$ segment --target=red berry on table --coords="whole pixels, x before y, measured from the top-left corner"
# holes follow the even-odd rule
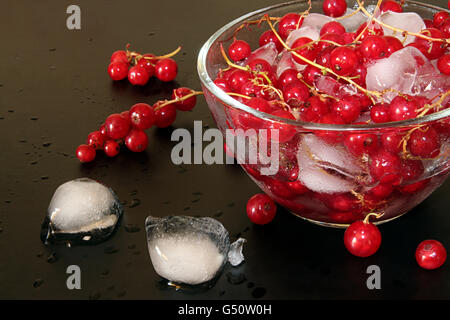
[[[262,34],[259,39],[259,46],[263,46],[269,43],[269,42],[273,42],[276,46],[277,50],[280,52],[283,48],[283,46],[275,34],[272,30],[268,30],[263,33]]]
[[[76,150],[76,155],[80,162],[85,163],[90,162],[94,160],[96,155],[96,152],[94,148],[85,144],[81,144]]]
[[[150,74],[146,67],[140,65],[136,65],[132,67],[131,67],[128,72],[128,78],[129,82],[133,85],[139,85],[141,86],[146,85],[150,77]]]
[[[369,165],[370,173],[372,177],[381,183],[385,184],[400,185],[402,178],[400,173],[401,169],[401,162],[400,158],[396,155],[384,150],[381,150],[376,153],[370,156],[370,160]]]
[[[144,130],[148,129],[152,127],[155,121],[155,113],[153,109],[150,105],[143,103],[137,103],[130,108],[129,114],[131,125],[135,128],[140,130]]]
[[[175,102],[174,105],[177,110],[184,111],[189,111],[193,109],[196,103],[196,97],[194,94],[193,96],[182,101]],[[171,99],[182,98],[194,92],[195,91],[191,89],[186,87],[180,87],[173,91]]]
[[[119,61],[120,62],[112,62],[108,67],[108,73],[111,79],[115,81],[121,80],[126,78],[128,74],[128,63],[123,62]]]
[[[330,57],[330,66],[333,71],[342,76],[346,76],[352,74],[355,70],[358,60],[357,55],[354,50],[348,47],[337,47],[331,52]]]
[[[128,60],[127,53],[123,50],[118,50],[113,53],[110,60],[111,64],[113,62],[124,62],[128,64]]]
[[[277,208],[274,202],[268,195],[260,193],[253,196],[248,200],[246,208],[247,214],[249,218],[252,222],[256,224],[263,225],[268,223],[272,221],[275,216]]]
[[[161,108],[157,109],[158,104],[162,104],[157,102],[154,106],[155,112],[155,125],[159,128],[165,128],[169,126],[175,121],[176,117],[176,108],[171,104],[165,106]]]
[[[243,60],[249,56],[250,56],[251,52],[251,48],[249,44],[245,41],[241,40],[234,40],[232,44],[230,46],[228,50],[229,57],[234,61],[239,61]]]
[[[347,7],[346,1],[344,0],[324,0],[323,5],[323,10],[325,15],[332,17],[339,17],[343,16],[346,11]]]
[[[102,149],[105,139],[105,135],[103,134],[99,131],[94,131],[89,134],[87,138],[87,144],[95,149]]]
[[[128,133],[130,130],[131,125],[130,122],[129,117],[128,119],[124,117],[119,114],[113,114],[109,116],[108,116],[105,122],[106,133],[109,138],[115,140],[124,138]]]
[[[128,149],[133,152],[141,152],[145,150],[147,148],[148,144],[148,139],[147,135],[144,131],[136,129],[132,129],[125,139],[125,144]]]
[[[437,269],[445,263],[447,257],[447,253],[445,247],[439,241],[433,240],[426,240],[421,242],[418,246],[416,250],[415,255],[416,260],[420,267],[430,270]]]
[[[441,12],[437,12],[433,17],[433,23],[434,27],[439,28],[440,28],[443,23],[449,18],[449,16],[448,12],[444,11],[439,11]]]
[[[317,48],[316,44],[313,43],[313,40],[307,37],[300,37],[293,43],[291,47],[295,50],[294,52],[299,55],[311,61],[315,60],[319,52]],[[294,53],[292,56],[295,62],[296,62],[303,65],[307,65],[308,63],[296,55]],[[298,48],[300,49],[295,49]]]
[[[437,65],[440,72],[446,75],[450,75],[450,54],[446,54],[439,58]]]
[[[154,75],[155,71],[155,66],[156,60],[154,59],[147,59],[144,57],[156,57],[152,54],[144,54],[142,58],[137,62],[137,66],[140,66],[145,68],[148,72],[149,73],[149,77],[151,77]]]
[[[321,29],[320,32],[320,36],[322,36],[328,33],[333,34],[341,35],[345,33],[346,31],[344,26],[340,23],[336,21],[331,21],[329,22],[324,24]]]
[[[416,129],[412,132],[409,138],[407,146],[408,146],[409,150],[413,155],[424,158],[434,158],[439,155],[440,151],[440,140],[438,132],[432,127],[424,127]]]
[[[107,136],[105,124],[102,124],[99,129],[98,132],[99,130],[101,134],[105,137]]]
[[[165,58],[158,61],[155,66],[155,76],[160,80],[164,82],[166,82],[173,81],[176,77],[178,72],[178,68],[177,64],[174,59],[169,58]]]
[[[391,11],[399,13],[403,12],[403,10],[401,6],[398,2],[390,0],[386,0],[381,3],[380,8],[381,12]]]
[[[290,33],[292,31],[300,28],[303,22],[303,16],[302,18],[299,14],[293,13],[288,13],[280,19],[278,26],[278,32],[281,37],[281,38],[286,39]]]
[[[344,242],[345,246],[350,253],[358,257],[367,257],[372,255],[377,252],[381,244],[382,237],[380,232],[377,226],[365,220],[363,221],[356,221],[351,224],[346,230],[344,236]]]
[[[119,145],[116,141],[112,140],[107,140],[104,144],[103,149],[105,153],[108,157],[113,157],[117,156],[120,150],[120,146]]]

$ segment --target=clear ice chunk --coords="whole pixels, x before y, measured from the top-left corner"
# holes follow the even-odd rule
[[[321,14],[315,13],[311,13],[304,17],[304,20],[302,24],[302,28],[304,27],[308,27],[312,28],[319,34],[320,30],[324,24],[336,20],[331,17]]]
[[[417,13],[411,12],[404,12],[400,13],[388,11],[381,15],[379,20],[384,23],[392,27],[402,30],[414,33],[420,33],[420,31],[426,28],[425,24],[423,20]],[[398,32],[384,26],[382,26],[385,35],[397,37],[402,42],[406,35],[406,39],[403,46],[405,46],[411,43],[415,40],[415,36],[404,34],[403,36],[402,32]]]
[[[113,232],[118,221],[123,213],[123,209],[118,199],[113,190],[89,178],[81,178],[69,181],[59,186],[56,190],[49,204],[48,211],[41,228],[41,239],[44,244],[63,243],[67,245],[78,244],[92,244],[100,242],[110,237]]]
[[[308,26],[304,26],[300,27],[300,28],[291,32],[286,40],[286,43],[291,49],[293,44],[298,38],[305,37],[309,38],[314,41],[319,39],[320,35],[318,30],[315,28]]]
[[[194,285],[201,284],[213,280],[223,268],[228,260],[234,267],[244,260],[242,253],[242,246],[245,240],[240,238],[231,245],[228,232],[222,224],[213,218],[205,217],[200,218],[184,216],[175,216],[159,218],[148,216],[145,223],[148,247],[151,260],[156,273],[162,277],[173,282]]]
[[[279,62],[277,64],[276,74],[278,79],[284,71],[290,69],[292,69],[297,70],[296,65],[293,60],[291,52],[285,50],[281,53]]]
[[[253,51],[250,56],[249,56],[247,61],[250,61],[254,59],[262,59],[266,61],[271,65],[273,65],[274,64],[277,57],[278,53],[276,46],[273,42],[270,42],[265,45]]]
[[[361,24],[367,21],[368,21],[368,17],[361,11],[358,11],[357,13],[353,15],[343,19],[338,19],[336,20],[344,26],[347,32],[355,32]],[[349,8],[346,9],[348,10],[344,13],[344,17],[345,16],[352,14],[356,11]]]
[[[355,189],[358,185],[354,177],[362,174],[362,169],[351,155],[342,148],[330,145],[326,143],[321,139],[313,134],[305,134],[300,142],[297,155],[297,159],[299,167],[299,173],[298,178],[307,188],[313,191],[323,193],[344,193]]]

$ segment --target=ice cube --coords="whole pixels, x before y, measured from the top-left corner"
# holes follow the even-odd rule
[[[347,32],[355,32],[361,24],[367,21],[368,21],[368,17],[361,11],[358,11],[357,13],[349,17],[347,17],[343,19],[336,19],[336,21],[342,24],[345,28]],[[347,8],[347,12],[343,15],[346,16],[351,14],[356,11],[349,8]]]
[[[265,45],[253,51],[251,55],[248,57],[247,61],[250,61],[254,59],[262,59],[266,61],[271,65],[273,65],[275,61],[278,54],[278,51],[275,44],[272,42],[270,42]]]
[[[315,13],[311,13],[304,17],[304,20],[302,24],[302,28],[307,27],[314,29],[318,34],[323,25],[327,23],[336,20],[326,15]]]
[[[41,234],[41,239],[45,244],[58,243],[63,243],[68,245],[77,244],[91,244],[100,242],[108,238],[113,232],[118,221],[123,213],[123,209],[115,193],[109,188],[89,178],[81,178],[69,181],[59,186],[56,190],[49,205],[47,214],[42,225]]]
[[[431,98],[440,92],[444,91],[450,86],[449,77],[442,77],[432,64],[417,48],[409,46],[401,49],[395,52],[388,58],[378,60],[367,68],[366,84],[368,90],[381,91],[388,89],[394,89],[410,95],[422,95]],[[385,100],[389,102],[398,94],[394,92],[389,92],[384,95]]]
[[[421,17],[417,13],[411,12],[404,12],[400,13],[388,11],[381,15],[379,20],[384,23],[388,25],[404,31],[415,33],[420,33],[421,30],[426,28],[425,24]],[[403,34],[386,27],[382,26],[385,35],[394,36],[398,38],[401,42],[405,38]],[[405,33],[406,39],[404,45],[411,43],[415,40],[415,36],[407,35]]]
[[[329,145],[313,134],[305,134],[299,143],[299,147],[297,157],[299,168],[299,179],[307,188],[316,192],[327,193],[341,193],[348,192],[355,189],[358,185],[355,177],[363,174],[362,169],[353,157],[342,148]]]
[[[318,91],[337,98],[341,98],[346,95],[353,95],[357,93],[357,89],[353,85],[349,84],[344,84],[328,76],[319,75],[315,80],[315,86]]]
[[[285,50],[281,53],[279,62],[277,64],[276,74],[278,79],[280,76],[285,70],[290,69],[296,69],[296,65],[293,60],[291,52]]]
[[[308,26],[304,26],[300,27],[300,28],[291,32],[286,40],[286,44],[291,48],[293,49],[292,46],[293,44],[298,38],[305,37],[309,38],[314,41],[319,39],[320,35],[318,30],[312,27]]]
[[[243,261],[242,246],[245,240],[240,238],[234,243],[230,245],[228,233],[224,226],[215,219],[207,217],[199,218],[184,216],[174,216],[163,218],[148,216],[145,223],[149,253],[154,268],[157,274],[164,278],[174,282],[195,285],[207,282],[215,278],[219,273],[228,260],[234,267]]]

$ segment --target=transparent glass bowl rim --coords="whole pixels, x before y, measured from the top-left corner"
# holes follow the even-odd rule
[[[197,62],[197,68],[200,79],[205,88],[223,103],[232,108],[244,111],[257,117],[264,120],[269,120],[288,124],[308,130],[352,131],[364,131],[368,130],[373,131],[380,129],[399,128],[423,124],[439,120],[444,119],[450,116],[450,108],[448,108],[432,114],[417,118],[400,121],[375,124],[355,124],[349,125],[325,124],[306,122],[278,117],[256,110],[234,99],[214,84],[213,80],[208,73],[206,63],[207,56],[214,42],[221,38],[221,35],[237,24],[245,22],[249,18],[255,15],[263,14],[267,11],[292,5],[306,3],[308,0],[299,0],[278,4],[260,9],[246,14],[228,23],[213,34],[205,43],[200,50]],[[450,10],[420,2],[408,0],[404,2],[430,9],[450,12]]]

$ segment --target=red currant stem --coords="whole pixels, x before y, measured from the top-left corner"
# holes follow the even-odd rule
[[[204,93],[201,91],[193,91],[187,95],[180,97],[176,97],[175,99],[163,101],[165,102],[160,105],[156,106],[154,109],[154,111],[156,111],[168,105],[186,100],[194,96],[198,95],[202,95]]]
[[[338,79],[341,78],[353,85],[363,92],[371,99],[374,104],[375,102],[371,95],[378,97],[382,96],[380,92],[367,90],[362,87],[356,83],[352,80],[346,77],[340,76],[330,69],[322,66],[306,58],[292,50],[283,40],[274,27],[267,15],[266,16],[266,20],[269,26],[282,45],[295,56],[307,63],[314,66],[322,71],[322,73],[330,73],[336,76]]]
[[[440,107],[442,107],[442,104],[446,97],[450,95],[450,90],[448,90],[444,93],[443,93],[438,101],[432,104],[425,104],[425,106],[424,107],[417,110],[419,112],[420,112],[417,116],[417,117],[421,117],[425,115],[429,110],[434,108],[437,107],[437,110],[435,111],[439,111]]]
[[[375,13],[379,10],[382,0],[378,0],[376,7],[373,12],[374,13],[367,17],[371,18],[369,19],[371,20],[367,22],[365,28],[361,31],[357,37],[356,36],[355,42],[359,41],[359,40],[363,35],[368,28],[371,23],[373,22]],[[363,8],[364,10],[363,4],[364,6],[364,2],[363,2],[359,5],[358,9],[362,10]],[[359,4],[359,1],[358,2]]]
[[[349,18],[358,13],[361,9],[361,7],[357,7],[359,8],[357,9],[353,12],[350,14],[343,16],[334,18],[334,19],[339,20]],[[364,2],[361,3],[364,4]]]
[[[160,60],[162,59],[169,58],[176,55],[182,48],[183,47],[179,46],[173,52],[160,56],[151,57],[145,56],[142,58],[149,60]]]
[[[450,38],[445,39],[435,38],[429,37],[420,33],[409,32],[404,30],[393,27],[385,23],[384,23],[376,18],[372,17],[372,20],[385,27],[401,34],[407,34],[413,36],[414,36],[425,39],[429,41],[436,42],[444,42],[450,44]],[[366,16],[371,17],[370,13],[365,9],[361,0],[357,0],[359,6],[363,12]]]
[[[243,98],[248,99],[248,100],[252,98],[250,97],[249,96],[237,93],[229,92],[227,92],[225,93],[231,96],[237,96]]]
[[[381,218],[384,214],[384,212],[379,213],[371,212],[372,213],[368,213],[363,221],[365,223],[369,223],[369,220],[371,216],[373,216],[377,219]]]

